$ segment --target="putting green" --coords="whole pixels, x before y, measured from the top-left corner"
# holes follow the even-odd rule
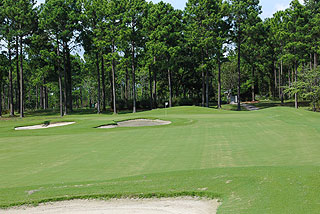
[[[221,199],[222,203],[217,213],[317,213],[320,209],[320,154],[320,114],[283,107],[277,107],[251,112],[237,112],[191,107],[179,107],[166,110],[156,110],[134,114],[108,115],[71,115],[62,119],[77,122],[73,125],[40,130],[15,131],[13,127],[40,124],[44,121],[56,122],[61,120],[56,116],[33,117],[22,119],[0,120],[0,206],[4,207],[17,204],[74,198],[135,196],[145,197],[162,196],[195,195]],[[136,118],[146,118],[172,121],[172,124],[165,126],[106,129],[94,129],[102,124],[110,124],[115,120],[119,121]]]

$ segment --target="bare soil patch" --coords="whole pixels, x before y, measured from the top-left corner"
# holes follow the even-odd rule
[[[97,128],[107,129],[121,127],[138,127],[155,126],[168,125],[172,123],[169,121],[157,120],[141,119],[137,119],[135,120],[131,120],[119,122],[115,125],[104,125]]]
[[[31,126],[19,127],[15,128],[15,130],[28,130],[43,129],[55,127],[65,126],[74,124],[76,122],[57,122],[59,123],[45,124]]]
[[[207,200],[188,197],[182,198],[173,198],[151,199],[114,199],[106,201],[92,200],[76,200],[42,204],[36,207],[20,207],[0,211],[5,214],[38,214],[42,213],[51,214],[99,214],[126,214],[130,213],[141,214],[186,214],[184,213],[193,214],[216,214],[217,209],[220,204],[217,200]]]

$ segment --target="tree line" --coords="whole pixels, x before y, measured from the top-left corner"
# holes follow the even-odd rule
[[[320,26],[320,0],[305,0],[305,4],[300,4],[298,0],[293,0],[288,9],[275,13],[273,17],[262,20],[260,16],[262,8],[257,0],[189,0],[184,10],[176,10],[168,3],[160,2],[156,4],[142,0],[48,0],[37,7],[34,0],[0,0],[0,37],[1,41],[0,66],[0,115],[7,113],[13,116],[17,113],[23,118],[25,110],[50,109],[59,109],[61,117],[70,113],[74,108],[95,107],[98,113],[105,112],[109,107],[115,113],[122,109],[130,109],[135,113],[138,108],[149,109],[161,107],[168,101],[169,107],[176,105],[197,105],[208,107],[215,102],[219,109],[226,98],[225,94],[231,93],[238,96],[238,108],[240,111],[240,101],[256,100],[256,96],[278,100],[294,99],[297,109],[299,100],[311,100],[315,111],[320,99],[318,59]],[[81,46],[84,50],[83,56],[76,54]]]

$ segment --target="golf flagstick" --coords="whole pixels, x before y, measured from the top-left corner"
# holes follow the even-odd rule
[[[167,110],[168,102],[165,102],[165,117],[167,117]]]

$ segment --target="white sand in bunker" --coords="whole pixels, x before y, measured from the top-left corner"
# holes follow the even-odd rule
[[[36,207],[30,207],[14,208],[7,210],[2,210],[1,213],[8,214],[38,214],[42,213],[51,214],[118,214],[215,214],[219,205],[218,200],[210,200],[191,198],[188,197],[184,198],[174,198],[152,199],[115,199],[107,201],[89,200],[77,200],[43,204]]]
[[[156,126],[167,125],[171,124],[171,121],[156,120],[142,119],[137,119],[135,120],[131,120],[119,122],[118,121],[117,125],[104,125],[97,128],[100,128],[107,129],[121,127],[139,127],[152,126]]]
[[[14,129],[16,130],[28,130],[43,129],[57,127],[71,125],[75,123],[76,122],[57,122],[59,123],[46,124],[36,125],[32,126],[18,127]]]

